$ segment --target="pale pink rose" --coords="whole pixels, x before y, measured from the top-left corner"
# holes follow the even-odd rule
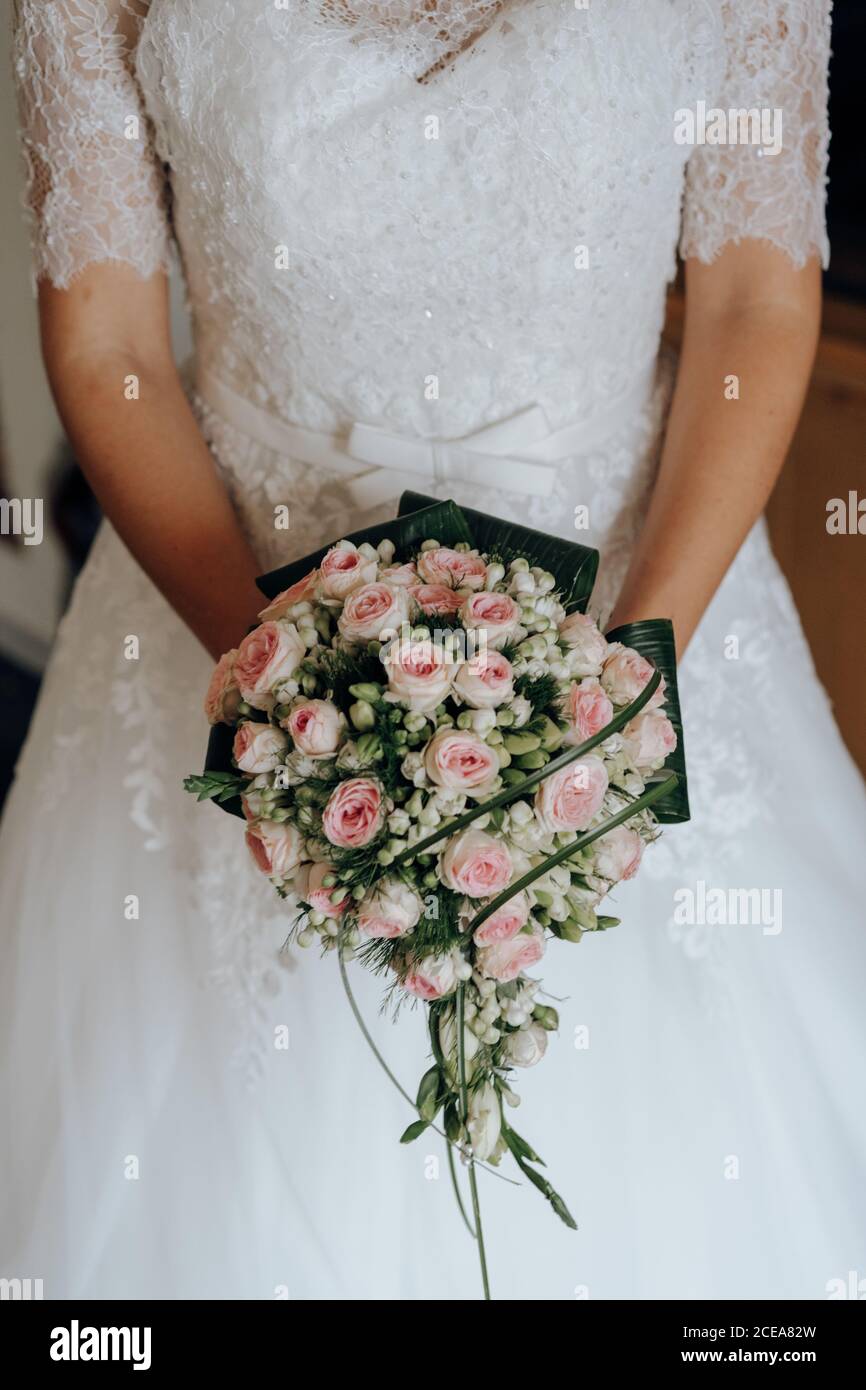
[[[290,679],[304,657],[306,648],[293,624],[281,621],[267,621],[249,633],[241,642],[235,663],[235,676],[244,699],[255,708],[268,709],[272,690],[281,682]]]
[[[474,590],[483,588],[486,581],[487,569],[485,562],[477,553],[457,551],[444,546],[420,552],[417,561],[417,570],[422,580],[427,584]]]
[[[445,698],[449,692],[453,675],[453,667],[446,652],[428,639],[417,641],[400,639],[392,641],[381,654],[388,681],[387,699],[405,706],[412,712],[426,713],[436,708]]]
[[[519,623],[520,613],[519,606],[510,595],[494,592],[483,592],[470,595],[459,611],[465,629],[484,631],[488,646],[497,649],[505,645]]]
[[[384,815],[383,800],[380,785],[370,778],[358,777],[340,783],[330,795],[323,812],[323,830],[326,837],[332,844],[345,848],[359,848],[370,842],[378,833],[382,826]]]
[[[414,584],[409,591],[410,595],[426,616],[453,615],[459,610],[463,602],[463,596],[447,586],[440,584]]]
[[[586,677],[581,681],[572,683],[563,706],[563,711],[571,727],[564,740],[565,745],[579,745],[599,732],[614,718],[614,710],[610,699],[595,677]]]
[[[597,676],[600,672],[608,651],[608,643],[593,620],[585,614],[578,612],[573,612],[564,619],[558,630],[559,640],[570,648],[570,667],[578,675],[592,675]]]
[[[265,621],[281,619],[296,604],[312,599],[318,578],[318,571],[314,569],[294,584],[274,597],[265,609],[258,614],[260,621]]]
[[[273,771],[283,762],[287,746],[285,734],[279,729],[268,723],[260,723],[245,721],[238,726],[233,743],[233,756],[239,770],[251,776]]]
[[[501,941],[506,941],[517,935],[529,920],[530,902],[527,893],[522,890],[498,909],[473,932],[473,939],[477,945],[486,945]]]
[[[353,591],[376,580],[377,560],[366,560],[354,545],[344,542],[330,549],[323,559],[319,569],[318,590],[324,599],[343,600]]]
[[[510,662],[498,652],[492,650],[477,653],[459,667],[454,680],[454,695],[471,707],[477,709],[497,707],[513,698],[513,670]]]
[[[644,844],[639,834],[625,825],[619,825],[601,837],[591,848],[593,863],[592,873],[613,883],[632,878],[637,873],[642,857]]]
[[[552,774],[541,783],[534,797],[535,810],[546,825],[557,832],[585,829],[600,809],[608,786],[608,776],[603,760],[590,754]]]
[[[280,879],[288,879],[299,866],[304,856],[304,845],[303,838],[297,828],[288,822],[280,823],[261,819],[248,827],[245,836],[247,845],[258,868],[270,877]]]
[[[677,747],[677,736],[669,719],[661,711],[649,710],[640,713],[626,725],[623,731],[624,746],[635,767],[642,771],[654,771],[661,767],[668,756]]]
[[[237,649],[233,649],[221,656],[212,674],[204,704],[205,714],[210,724],[233,723],[237,714],[237,708],[241,698],[234,671]]]
[[[473,793],[488,787],[499,774],[499,761],[495,751],[476,734],[458,729],[446,728],[439,731],[429,742],[424,753],[425,768],[430,779],[437,786],[460,792]]]
[[[378,883],[373,891],[362,901],[357,914],[357,928],[366,937],[394,939],[410,933],[419,922],[423,909],[423,902],[416,892],[397,878],[386,878]]]
[[[335,705],[328,701],[314,699],[295,704],[282,725],[287,729],[297,749],[311,759],[319,759],[333,757],[340,745],[345,724],[345,719]]]
[[[331,893],[333,889],[324,886],[323,879],[333,871],[328,864],[323,861],[301,866],[294,879],[293,887],[299,899],[307,904],[315,911],[331,919],[339,918],[353,900],[347,895],[340,904],[331,903]]]
[[[458,982],[453,955],[449,954],[436,957],[429,956],[419,962],[414,962],[402,983],[405,990],[419,999],[429,1002],[445,997],[456,989]]]
[[[441,878],[447,887],[470,898],[495,897],[505,889],[511,880],[513,869],[511,856],[505,842],[481,830],[466,829],[448,841],[440,862]]]
[[[400,625],[408,616],[407,590],[381,582],[374,582],[361,587],[348,596],[338,620],[339,631],[346,640],[352,642],[366,642],[379,639],[386,630],[393,637]]]
[[[636,651],[619,643],[609,645],[609,652],[601,673],[601,683],[615,705],[628,705],[638,697],[655,672],[655,667]],[[664,700],[665,681],[664,677],[645,708],[652,709],[661,705]]]
[[[483,975],[501,982],[513,981],[525,970],[539,961],[545,952],[544,931],[539,927],[531,927],[510,938],[481,947],[476,956],[476,965]]]
[[[410,588],[418,583],[418,576],[414,561],[398,565],[391,565],[380,572],[379,578],[391,585],[403,588]]]

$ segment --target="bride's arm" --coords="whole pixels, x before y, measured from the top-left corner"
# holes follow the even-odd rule
[[[261,601],[252,581],[257,565],[244,540],[178,380],[171,353],[165,269],[169,263],[164,177],[136,79],[135,56],[150,0],[15,0],[13,39],[35,272],[38,283],[43,352],[55,399],[77,457],[103,507],[136,557],[208,649],[215,655],[239,641]],[[138,378],[137,392],[124,390],[130,376]]]
[[[61,418],[78,460],[104,510],[131,551],[191,629],[214,657],[237,643],[264,601],[254,584],[257,567],[183,391],[171,354],[166,276],[160,271],[145,280],[130,266],[116,262],[90,265],[63,291],[42,279],[39,290],[40,327],[46,368]],[[137,389],[127,391],[128,378],[136,377]]]
[[[784,253],[761,241],[746,241],[728,246],[711,266],[694,259],[687,261],[685,329],[675,392],[658,476],[642,532],[610,625],[655,616],[671,617],[681,653],[744,538],[764,508],[780,470],[799,417],[818,338],[821,300],[820,265],[814,258],[798,270]],[[738,399],[725,385],[736,376]]]
[[[760,110],[773,116],[774,145],[763,149],[741,139],[695,147],[687,163],[681,248],[686,264],[686,324],[677,382],[659,475],[643,533],[614,616],[615,622],[656,615],[673,617],[682,651],[748,530],[762,510],[781,467],[798,418],[814,354],[820,316],[820,263],[828,260],[824,207],[828,141],[827,76],[830,48],[830,0],[724,0],[718,8],[726,71],[712,104],[733,113]],[[738,377],[739,399],[725,398],[725,377]]]

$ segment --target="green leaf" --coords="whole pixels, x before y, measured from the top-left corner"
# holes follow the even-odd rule
[[[677,773],[677,782],[674,789],[654,804],[654,814],[661,824],[681,823],[690,820],[684,738],[677,679],[676,652],[673,625],[669,619],[660,618],[624,624],[606,633],[609,642],[621,642],[637,651],[660,670],[665,680],[664,710],[672,724],[677,736],[677,747],[666,761],[664,770]]]
[[[523,1151],[524,1142],[507,1124],[503,1129],[503,1137],[524,1176],[546,1197],[558,1217],[571,1229],[577,1230],[577,1224],[565,1204],[548,1179],[529,1166]]]
[[[519,1151],[522,1157],[546,1167],[543,1160],[534,1150],[530,1144],[526,1141],[509,1125],[503,1123],[503,1135],[513,1152]]]
[[[419,1119],[411,1123],[402,1134],[400,1140],[401,1144],[409,1144],[418,1138],[429,1126],[429,1122],[423,1119]]]
[[[428,1123],[432,1122],[438,1109],[438,1099],[441,1076],[439,1066],[433,1066],[425,1073],[420,1082],[416,1102],[416,1107],[422,1119]]]

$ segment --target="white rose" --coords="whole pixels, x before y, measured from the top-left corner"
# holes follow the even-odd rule
[[[533,1022],[527,1027],[507,1035],[503,1048],[512,1065],[526,1068],[536,1064],[544,1057],[547,1047],[547,1033],[540,1024]]]

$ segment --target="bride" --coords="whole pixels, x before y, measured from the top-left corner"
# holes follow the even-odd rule
[[[866,799],[828,708],[760,516],[797,423],[819,327],[830,3],[807,0],[114,0],[16,0],[16,56],[45,364],[63,422],[107,517],[65,617],[5,817],[2,836],[2,1276],[43,1278],[46,1297],[381,1299],[477,1297],[475,1255],[454,1208],[442,1152],[396,1142],[411,1116],[361,1046],[331,959],[281,950],[290,916],[243,855],[237,823],[214,807],[194,808],[180,782],[202,764],[210,660],[236,643],[262,605],[255,575],[392,513],[405,486],[598,546],[604,559],[593,608],[611,622],[670,615],[678,636],[694,820],[666,831],[638,879],[617,890],[619,930],[555,955],[562,1031],[523,1088],[527,1132],[547,1135],[543,1153],[581,1229],[562,1228],[532,1193],[487,1178],[482,1193],[494,1298],[819,1297],[866,1265],[863,1186],[866,938],[861,930]],[[379,982],[358,977],[354,988],[383,1052],[401,1079],[423,1070],[425,1045],[419,1016],[378,1017]],[[195,364],[178,374],[171,347],[166,278],[176,246],[194,324]],[[686,262],[687,330],[678,365],[658,350],[677,245]],[[706,908],[715,889],[733,904],[772,900],[774,920],[720,920]],[[704,143],[675,139],[698,106],[722,114]],[[774,144],[760,143],[761,110],[773,117]]]

